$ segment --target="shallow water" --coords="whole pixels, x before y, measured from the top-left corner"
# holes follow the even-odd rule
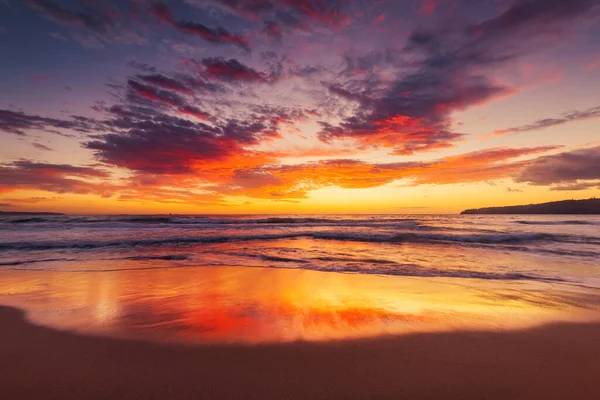
[[[128,336],[207,342],[249,342],[334,339],[457,328],[498,329],[518,327],[556,320],[595,318],[600,298],[600,217],[578,216],[358,216],[147,216],[78,216],[4,217],[0,223],[0,302],[27,308],[37,322],[82,331]]]

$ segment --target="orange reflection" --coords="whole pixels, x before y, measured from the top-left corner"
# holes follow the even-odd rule
[[[7,271],[0,273],[3,285],[0,289],[0,302],[26,308],[34,320],[43,324],[88,332],[130,337],[141,337],[165,340],[182,340],[212,343],[235,342],[251,343],[277,341],[338,339],[456,328],[487,328],[524,326],[557,319],[573,318],[581,313],[574,308],[574,292],[561,303],[561,293],[533,283],[492,283],[473,281],[471,287],[450,279],[431,279],[388,277],[371,275],[328,273],[300,270],[229,267],[207,267],[140,270],[138,264],[122,265],[133,269],[116,272],[61,272]]]

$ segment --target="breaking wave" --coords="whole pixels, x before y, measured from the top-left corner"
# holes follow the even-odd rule
[[[525,225],[597,225],[593,222],[589,221],[576,220],[560,221],[525,221],[519,220],[521,221],[515,221],[515,223]]]
[[[112,222],[117,223],[150,224],[172,224],[176,225],[195,224],[210,224],[221,225],[244,224],[282,224],[286,225],[293,224],[369,224],[403,222],[413,222],[417,220],[410,218],[381,218],[347,219],[304,217],[278,217],[256,218],[225,218],[210,216],[119,216],[86,217],[50,216],[46,217],[8,218],[0,218],[0,222],[15,224],[51,223],[62,224],[83,224],[87,223],[92,224]]]
[[[380,266],[376,265],[369,268],[365,268],[358,265],[350,265],[346,264],[336,265],[306,264],[300,266],[268,265],[194,264],[196,265],[169,265],[145,267],[133,267],[90,269],[69,269],[68,272],[75,273],[134,271],[192,268],[213,267],[234,267],[280,269],[300,269],[324,272],[351,273],[375,275],[432,278],[452,278],[494,280],[528,281],[551,282],[570,282],[561,278],[539,276],[531,274],[515,272],[511,273],[500,273],[455,269],[445,270],[410,264],[395,264],[391,266]],[[40,271],[40,269],[22,267],[24,268],[11,268],[14,270],[25,271],[29,270]],[[43,270],[59,272],[55,269],[47,269]]]
[[[375,243],[416,243],[441,242],[487,244],[510,244],[543,241],[550,241],[570,243],[574,241],[578,242],[585,241],[585,237],[572,238],[565,235],[561,236],[541,233],[515,234],[485,234],[461,235],[426,233],[376,234],[360,234],[340,232],[294,232],[289,233],[246,235],[236,235],[185,237],[153,238],[103,241],[25,242],[18,242],[0,243],[0,249],[11,250],[81,249],[90,249],[112,247],[127,247],[173,245],[232,242],[261,241],[301,238],[308,238],[318,240],[330,240]],[[589,243],[595,244],[594,238],[589,238]]]

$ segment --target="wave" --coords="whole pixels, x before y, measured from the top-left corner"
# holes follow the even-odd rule
[[[513,221],[518,224],[529,225],[596,225],[596,223],[589,221],[576,220],[560,221],[526,221],[520,220],[522,221]]]
[[[100,258],[95,260],[112,261],[126,260],[145,261],[154,260],[177,261],[182,261],[190,259],[190,255],[174,254],[168,254],[170,255],[148,256],[133,256],[110,258]],[[26,265],[35,263],[56,262],[83,262],[84,260],[73,258],[45,258],[47,259],[23,260],[17,260],[2,262],[0,262],[0,266],[11,266]]]
[[[76,259],[62,258],[49,258],[51,259],[47,259],[25,260],[19,260],[3,262],[0,262],[0,266],[15,266],[29,264],[37,263],[52,262],[57,262],[59,261],[64,262],[77,261]]]
[[[485,234],[463,235],[440,234],[430,233],[405,233],[393,235],[386,235],[376,234],[368,235],[322,232],[324,233],[315,233],[311,236],[316,239],[326,239],[348,241],[371,242],[387,242],[391,243],[402,242],[429,242],[433,241],[448,242],[471,243],[501,244],[506,243],[518,243],[534,241],[551,240],[557,240],[558,236],[547,234],[538,233],[528,234]]]
[[[114,258],[110,260],[129,260],[142,261],[153,260],[180,261],[187,260],[191,257],[189,255],[171,254],[170,255],[152,256],[134,256],[119,258]]]
[[[11,250],[90,249],[113,247],[126,247],[176,245],[211,243],[262,241],[302,238],[308,238],[318,240],[330,240],[373,243],[427,243],[427,242],[477,244],[509,244],[546,241],[573,243],[581,243],[600,244],[592,238],[581,237],[573,238],[563,235],[555,235],[542,233],[522,234],[484,234],[462,235],[426,233],[376,234],[362,234],[339,232],[308,232],[279,233],[273,234],[184,237],[153,238],[105,241],[49,242],[10,242],[0,243],[0,249]]]
[[[9,222],[15,224],[36,223],[40,223],[49,221],[49,219],[48,218],[40,217],[31,217],[27,218],[23,218],[13,219],[7,222]]]
[[[172,224],[177,225],[198,224],[231,225],[239,224],[278,225],[313,224],[372,224],[383,223],[416,222],[416,220],[411,218],[375,218],[353,219],[305,217],[278,217],[256,218],[224,218],[204,216],[146,216],[80,217],[50,216],[48,217],[33,217],[13,219],[4,219],[1,221],[15,224],[40,223],[73,224],[94,224],[110,222],[117,223],[148,224]]]
[[[392,266],[373,266],[367,269],[363,266],[343,264],[335,265],[305,264],[301,266],[290,266],[282,264],[272,265],[242,265],[220,264],[197,264],[193,265],[169,265],[165,266],[112,268],[84,269],[70,269],[66,272],[89,273],[131,271],[140,271],[172,269],[218,267],[236,267],[251,268],[307,270],[323,272],[346,273],[351,273],[373,275],[430,278],[445,278],[468,279],[495,280],[528,281],[567,283],[571,281],[560,278],[539,276],[531,274],[518,272],[510,273],[500,273],[455,269],[446,270],[421,266],[413,264],[396,264]],[[40,269],[28,268],[14,268],[13,270],[25,271],[29,270],[40,271]],[[60,272],[62,271],[44,269],[44,271]]]
[[[360,265],[355,266],[346,264],[334,266],[312,265],[301,268],[326,272],[340,272],[370,274],[399,276],[414,277],[441,278],[455,278],[472,279],[495,280],[529,280],[549,282],[568,282],[561,278],[545,277],[516,272],[512,273],[500,273],[455,269],[440,269],[422,266],[414,264],[396,264],[392,266],[384,266],[374,265],[367,269]]]

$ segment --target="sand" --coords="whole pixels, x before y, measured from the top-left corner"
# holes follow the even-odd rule
[[[32,325],[25,320],[23,311],[0,306],[0,399],[326,399],[538,399],[600,399],[600,324],[557,324],[522,331],[504,332],[458,332],[415,334],[366,340],[319,343],[303,343],[243,346],[199,346],[155,343],[85,336]]]

